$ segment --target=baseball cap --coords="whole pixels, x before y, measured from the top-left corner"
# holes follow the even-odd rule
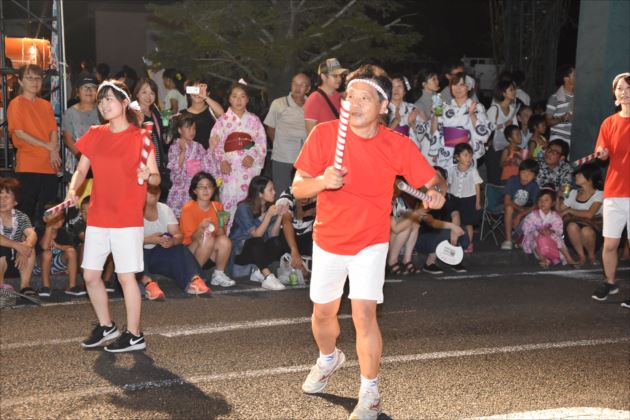
[[[99,84],[95,77],[91,75],[84,75],[78,80],[77,84],[77,88],[79,88],[85,85],[94,85],[95,87]]]
[[[340,74],[344,73],[348,71],[348,69],[342,68],[339,62],[336,58],[330,58],[325,61],[321,63],[318,68],[318,75],[323,74]]]

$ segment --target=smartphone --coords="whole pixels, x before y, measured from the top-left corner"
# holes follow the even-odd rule
[[[198,86],[187,86],[186,89],[186,94],[190,94],[199,95],[200,93],[200,87]]]
[[[160,236],[170,238],[174,237],[171,235],[173,234],[171,234],[167,232],[164,233]]]

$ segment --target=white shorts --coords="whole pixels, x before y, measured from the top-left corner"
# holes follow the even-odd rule
[[[603,236],[609,238],[620,238],[624,228],[627,228],[627,235],[630,240],[630,197],[622,197],[616,198],[612,198],[605,198],[603,202]]]
[[[310,287],[310,298],[314,303],[323,304],[334,301],[342,296],[346,279],[349,275],[349,299],[371,300],[383,303],[383,289],[385,273],[385,267],[389,244],[385,243],[368,246],[355,255],[340,255],[327,252],[313,243],[313,252],[312,256],[313,264]]]
[[[114,228],[103,228],[88,226],[85,233],[85,242],[83,258],[81,266],[84,269],[102,271],[108,255],[112,253],[115,266],[116,273],[133,273],[142,272],[144,268],[143,253],[144,227]]]

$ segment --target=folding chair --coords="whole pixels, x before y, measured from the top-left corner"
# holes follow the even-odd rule
[[[492,236],[496,245],[500,245],[498,239],[497,241],[496,230],[501,236],[505,236],[502,228],[503,224],[504,212],[503,203],[504,187],[502,186],[486,183],[484,191],[484,203],[481,228],[480,233],[480,240],[483,241],[487,236]]]

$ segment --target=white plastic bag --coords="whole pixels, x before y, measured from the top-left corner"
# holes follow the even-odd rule
[[[291,253],[286,253],[281,256],[279,266],[277,270],[277,277],[282,284],[286,285],[290,285],[289,278],[290,274],[295,269],[291,266],[292,260]],[[297,285],[304,285],[305,283],[303,275],[302,270],[298,269],[295,272],[297,276]]]

